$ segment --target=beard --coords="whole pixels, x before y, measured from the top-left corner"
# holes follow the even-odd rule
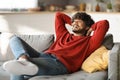
[[[85,30],[84,29],[81,29],[77,30],[72,30],[72,32],[79,34],[81,34],[85,32]]]
[[[83,34],[83,36],[86,32],[86,27],[82,27],[77,25],[73,25],[72,29],[72,33],[73,32],[76,34]]]

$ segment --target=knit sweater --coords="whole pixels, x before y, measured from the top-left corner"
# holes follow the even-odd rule
[[[94,32],[92,36],[76,36],[70,33],[65,26],[65,24],[71,24],[71,18],[67,15],[63,13],[59,12],[57,12],[55,18],[55,28],[56,36],[56,40],[52,45],[46,52],[52,54],[54,54],[59,60],[60,61],[65,65],[69,72],[70,73],[77,71],[80,69],[83,62],[89,55],[99,47],[100,47],[101,44],[103,40],[105,35],[109,28],[109,24],[107,20],[102,20],[95,23],[91,26],[91,27]]]

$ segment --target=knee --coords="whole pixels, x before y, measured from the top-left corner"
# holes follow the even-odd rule
[[[10,43],[11,43],[19,39],[19,37],[15,35],[10,38]]]

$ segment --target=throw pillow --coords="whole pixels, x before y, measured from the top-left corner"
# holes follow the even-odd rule
[[[102,44],[109,50],[111,50],[114,44],[113,41],[113,35],[109,33],[108,35],[107,33],[104,39]]]
[[[107,69],[108,65],[108,56],[109,50],[107,50],[105,46],[102,45],[102,46],[93,52],[83,63],[81,68],[85,71],[91,73],[96,71],[105,70]]]

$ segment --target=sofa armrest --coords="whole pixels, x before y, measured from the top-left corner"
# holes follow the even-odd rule
[[[112,49],[109,54],[109,58],[108,71],[108,80],[120,80],[119,74],[120,72],[119,68],[120,66],[120,62],[119,64],[120,60],[120,43],[115,43]]]

